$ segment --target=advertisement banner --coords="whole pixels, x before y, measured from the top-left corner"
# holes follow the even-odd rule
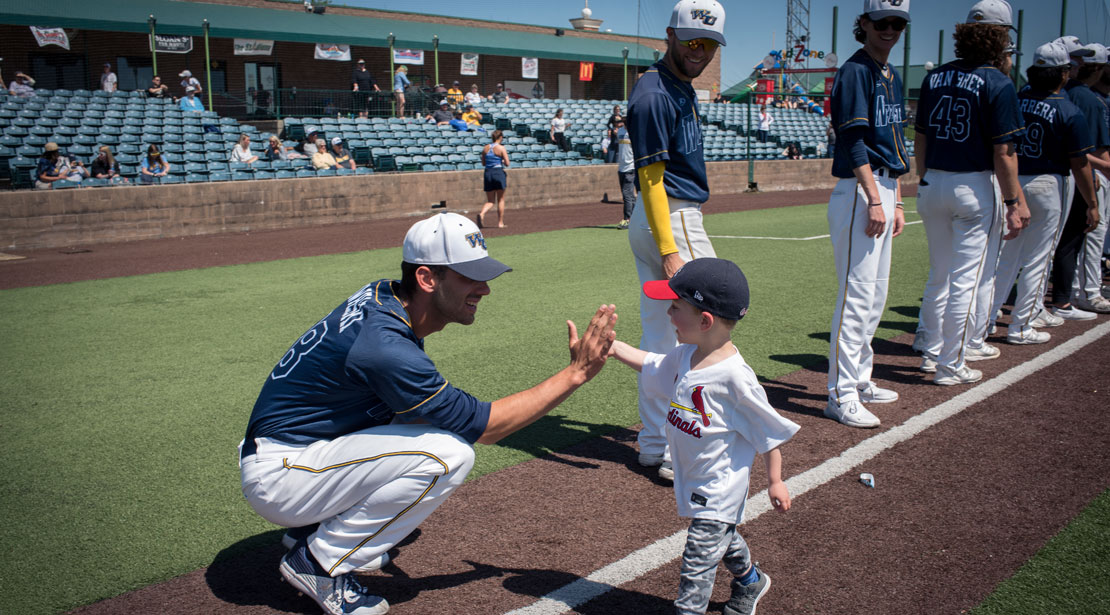
[[[320,60],[345,61],[350,61],[351,57],[349,45],[323,44],[315,44],[314,58]]]
[[[153,41],[154,51],[161,53],[187,54],[193,50],[193,40],[191,36],[182,36],[160,35],[156,34]]]
[[[470,53],[461,53],[461,65],[460,74],[462,75],[475,76],[478,74],[478,54]]]
[[[579,81],[592,81],[594,66],[594,62],[580,62]]]
[[[267,40],[245,39],[236,38],[234,41],[234,55],[272,55],[274,44],[274,40]]]
[[[538,58],[522,58],[522,77],[525,79],[538,79]]]
[[[47,45],[58,45],[69,51],[69,44],[68,37],[62,28],[41,28],[29,26],[37,42],[40,47]]]
[[[396,49],[393,50],[393,60],[395,64],[424,65],[424,50]]]

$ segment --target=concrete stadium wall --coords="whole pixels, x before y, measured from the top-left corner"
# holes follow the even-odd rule
[[[17,191],[0,193],[0,249],[29,249],[67,247],[119,241],[291,228],[433,213],[432,205],[444,201],[448,209],[475,211],[485,202],[481,171],[376,174],[365,176],[80,189],[49,191]],[[612,200],[620,199],[615,165],[510,170],[507,207],[518,209],[597,201],[607,192]],[[836,180],[829,174],[830,160],[762,161],[755,164],[755,179],[761,191],[774,191],[831,188]],[[709,162],[710,188],[714,194],[740,193],[748,188],[747,162]]]

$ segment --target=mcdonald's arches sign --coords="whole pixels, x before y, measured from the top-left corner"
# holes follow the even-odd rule
[[[592,81],[594,66],[594,62],[580,62],[579,81]]]

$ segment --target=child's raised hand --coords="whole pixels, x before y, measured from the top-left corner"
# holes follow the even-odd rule
[[[791,505],[790,496],[787,487],[784,482],[779,481],[771,484],[768,488],[768,493],[771,503],[775,510],[782,512],[788,511]]]

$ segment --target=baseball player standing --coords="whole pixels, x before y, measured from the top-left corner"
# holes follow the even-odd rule
[[[1089,320],[1095,318],[1094,313],[1110,313],[1110,302],[1101,296],[1101,254],[1107,226],[1107,206],[1110,190],[1110,114],[1104,97],[1092,89],[1101,79],[1107,64],[1106,48],[1096,44],[1074,49],[1076,57],[1081,57],[1077,78],[1070,81],[1066,87],[1070,100],[1083,111],[1093,139],[1094,151],[1088,156],[1093,168],[1097,202],[1081,203],[1077,194],[1065,222],[1054,265],[1053,296],[1057,315],[1067,320]]]
[[[242,490],[251,507],[268,521],[288,527],[317,526],[299,536],[279,566],[283,578],[331,614],[378,615],[388,612],[388,602],[371,594],[355,580],[352,571],[379,568],[388,560],[385,552],[407,536],[463,482],[474,462],[474,442],[493,443],[548,413],[602,368],[613,339],[614,307],[600,306],[581,340],[569,320],[571,364],[537,386],[493,402],[483,402],[448,384],[424,351],[424,338],[451,323],[473,324],[480,299],[491,292],[487,282],[511,269],[488,256],[483,236],[473,222],[457,214],[442,214],[414,223],[404,239],[401,280],[382,279],[364,286],[301,336],[275,366],[258,396],[240,450]]]
[[[631,92],[626,125],[632,144],[639,194],[630,225],[629,239],[641,283],[659,279],[669,279],[689,259],[716,256],[703,226],[701,207],[709,195],[696,93],[691,84],[714,58],[719,45],[724,45],[725,11],[716,0],[681,0],[674,7],[667,32],[667,50],[665,56],[642,75]],[[639,377],[639,413],[644,426],[638,436],[640,465],[660,467],[659,476],[672,480],[674,472],[666,455],[665,420],[669,400],[652,392]],[[642,332],[640,348],[650,352],[665,353],[677,345],[676,333],[668,318],[666,305],[641,295],[640,306]]]
[[[1053,250],[1069,205],[1067,197],[1069,170],[1077,179],[1076,186],[1086,203],[1096,202],[1087,153],[1093,149],[1083,113],[1060,92],[1069,77],[1069,58],[1066,47],[1060,42],[1050,42],[1037,48],[1027,73],[1029,86],[1018,95],[1027,131],[1018,150],[1019,180],[1030,211],[1030,223],[1017,238],[1004,242],[996,274],[994,296],[990,312],[992,319],[1008,296],[1016,278],[1018,283],[1007,339],[1010,344],[1040,344],[1050,340],[1050,334],[1034,328],[1043,297]]]
[[[923,81],[915,126],[916,166],[919,176],[918,209],[925,226],[929,245],[930,269],[923,299],[920,320],[924,356],[921,370],[937,372],[933,382],[943,386],[980,381],[982,373],[967,366],[965,362],[997,357],[1000,351],[986,343],[976,349],[967,343],[987,328],[994,274],[1003,232],[1003,207],[1009,232],[1005,238],[1014,238],[1030,218],[1018,180],[1016,144],[1025,130],[1013,82],[998,69],[1010,44],[1013,11],[1005,0],[982,0],[973,6],[965,23],[955,26],[955,60],[934,70]]]
[[[908,156],[904,140],[902,85],[899,75],[886,60],[909,21],[909,1],[865,0],[863,13],[856,20],[854,34],[863,47],[839,68],[832,90],[831,117],[836,133],[832,174],[840,179],[831,195],[827,214],[839,286],[831,324],[828,385],[829,401],[823,414],[850,427],[876,428],[881,422],[863,403],[889,403],[898,400],[897,392],[879,387],[871,380],[873,356],[871,344],[885,305],[889,277],[892,239],[902,233],[905,224],[898,177],[908,171]]]

